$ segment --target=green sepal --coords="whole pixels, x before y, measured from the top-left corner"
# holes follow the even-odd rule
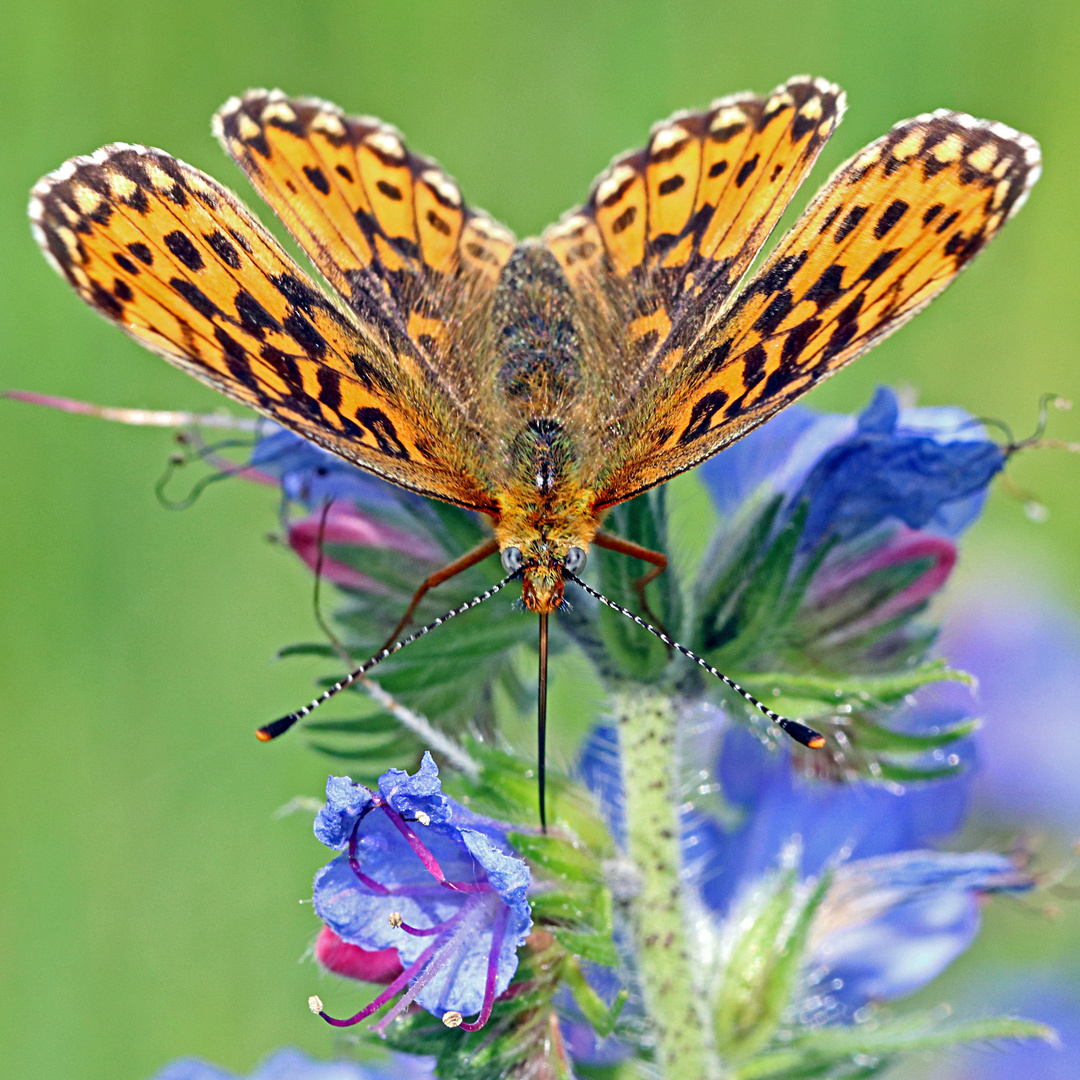
[[[1034,1039],[1053,1043],[1056,1037],[1052,1029],[1037,1022],[1012,1018],[988,1018],[964,1023],[942,1024],[936,1013],[922,1013],[892,1021],[874,1022],[851,1026],[826,1026],[797,1037],[777,1049],[765,1052],[739,1066],[734,1073],[735,1080],[794,1080],[798,1078],[828,1075],[835,1067],[859,1057],[882,1059],[869,1067],[878,1068],[888,1064],[898,1054],[937,1049],[956,1045],[1008,1039]]]
[[[628,992],[625,988],[619,991],[609,1008],[588,982],[575,957],[571,956],[563,960],[562,975],[576,1002],[598,1037],[605,1038],[613,1032],[628,997]]]
[[[527,861],[540,867],[550,875],[569,881],[594,884],[602,881],[602,870],[596,857],[584,844],[550,834],[540,835],[517,832],[510,832],[507,839]]]
[[[501,820],[523,822],[536,821],[539,826],[535,765],[486,744],[470,741],[466,749],[481,765],[479,777],[473,779],[460,775],[445,775],[442,790],[475,812]],[[546,797],[549,827],[564,829],[592,849],[599,858],[608,857],[614,849],[605,824],[596,811],[592,796],[583,788],[561,773],[548,769]]]
[[[943,660],[935,659],[910,670],[879,676],[797,674],[785,672],[748,673],[738,676],[738,682],[767,702],[789,698],[818,702],[834,710],[840,704],[850,704],[862,707],[896,703],[923,686],[945,681],[974,685],[974,679],[969,673],[948,666]]]
[[[800,902],[797,893],[797,874],[793,869],[777,875],[749,925],[735,945],[724,971],[714,1007],[714,1026],[718,1048],[722,1056],[730,1060],[745,1059],[761,1048],[773,1037],[794,990],[811,926],[831,882],[831,873],[823,874],[808,897]]]
[[[935,732],[920,734],[904,734],[872,723],[864,717],[854,716],[848,730],[853,743],[861,750],[885,753],[921,753],[951,745],[974,733],[980,727],[980,721],[973,719],[942,727]]]
[[[791,569],[805,522],[809,504],[804,502],[796,510],[789,521],[780,528],[753,568],[751,576],[743,585],[722,621],[715,624],[706,639],[706,659],[722,670],[753,662],[764,655],[771,655],[786,637],[787,628],[778,619],[777,612],[793,606],[785,603]],[[800,588],[805,589],[807,581],[800,578]]]

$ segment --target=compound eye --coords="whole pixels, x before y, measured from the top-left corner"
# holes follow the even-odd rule
[[[520,548],[514,547],[509,547],[501,551],[501,560],[504,570],[509,574],[515,573],[521,569],[523,561],[523,556]]]
[[[587,557],[586,552],[582,547],[572,546],[568,551],[564,563],[565,569],[572,574],[578,574],[585,568]]]

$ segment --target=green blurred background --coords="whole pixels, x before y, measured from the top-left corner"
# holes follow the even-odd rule
[[[0,385],[136,407],[217,409],[217,397],[145,353],[89,311],[47,267],[30,238],[24,210],[29,186],[68,157],[117,139],[162,146],[255,198],[209,136],[209,115],[230,95],[260,84],[320,96],[391,121],[458,178],[467,196],[526,236],[578,201],[612,154],[642,142],[653,120],[737,89],[764,91],[796,72],[824,75],[848,89],[850,112],[810,183],[898,120],[942,105],[1007,122],[1041,139],[1046,171],[1027,208],[940,302],[812,399],[822,408],[858,408],[878,382],[915,386],[925,404],[956,402],[1029,431],[1043,390],[1080,399],[1080,135],[1080,6],[1073,0],[937,0],[777,2],[412,3],[192,0],[169,4],[40,0],[4,6],[0,27]],[[271,1048],[289,1042],[328,1055],[334,1036],[303,1007],[321,979],[302,957],[316,927],[307,899],[311,872],[325,859],[305,816],[273,818],[290,796],[319,793],[327,768],[294,738],[266,748],[252,739],[252,727],[300,701],[318,668],[271,662],[276,647],[313,636],[309,580],[296,560],[263,539],[275,523],[275,494],[238,483],[216,486],[187,513],[165,511],[152,494],[170,447],[169,435],[0,403],[0,716],[0,1075],[21,1080],[140,1080],[174,1056],[197,1053],[245,1073]],[[1018,500],[999,489],[965,549],[964,574],[988,567],[1042,579],[1063,600],[1080,607],[1080,458],[1041,450],[1014,462],[1009,475],[1050,509],[1046,525],[1029,523]],[[1077,956],[1078,917],[1069,909],[1056,925],[998,911],[981,943],[949,977],[950,989],[1016,958]],[[1080,410],[1054,418],[1056,435],[1080,438]]]

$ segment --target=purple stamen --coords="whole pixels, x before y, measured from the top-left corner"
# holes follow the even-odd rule
[[[455,882],[447,879],[436,857],[398,812],[387,804],[376,799],[376,804],[380,806],[431,875],[444,887],[455,891],[469,893],[489,893],[495,890],[486,882]]]
[[[407,1009],[426,985],[458,954],[467,936],[478,928],[478,920],[486,906],[483,902],[472,901],[463,906],[456,918],[462,918],[452,935],[445,933],[421,955],[425,957],[434,954],[427,967],[398,1002],[378,1024],[372,1026],[372,1030],[383,1036],[387,1026]],[[410,966],[410,972],[417,968],[415,964]]]
[[[409,980],[416,976],[431,959],[442,943],[441,937],[434,942],[380,994],[369,1005],[349,1019],[337,1019],[320,1010],[319,1015],[328,1023],[336,1027],[344,1027],[353,1026],[374,1013],[388,1002],[408,984]]]
[[[352,832],[349,837],[349,865],[356,876],[369,889],[386,897],[391,891],[373,878],[369,878],[360,867],[360,860],[355,853],[360,845],[360,824],[367,816],[370,807],[365,807],[360,816],[356,820],[356,824],[352,826]]]
[[[423,937],[436,935],[446,929],[456,921],[459,916],[455,915],[449,919],[431,928],[417,928],[403,922],[397,923],[397,928],[413,936]]]
[[[459,1026],[463,1030],[473,1032],[483,1027],[490,1018],[494,1001],[499,959],[510,910],[508,906],[502,905],[497,915],[493,929],[493,936],[489,959],[484,997],[481,1011],[476,1021],[463,1023]]]

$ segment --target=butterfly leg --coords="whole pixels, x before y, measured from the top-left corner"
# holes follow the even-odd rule
[[[397,641],[401,633],[410,622],[415,611],[427,591],[439,585],[497,552],[499,548],[498,541],[493,537],[428,577],[417,590],[403,616],[383,646],[387,649]]]
[[[592,543],[599,547],[629,556],[653,564],[652,568],[641,577],[634,580],[634,586],[638,596],[642,611],[649,620],[662,629],[662,623],[651,610],[646,599],[645,590],[648,584],[655,580],[668,566],[668,560],[665,554],[599,530],[594,537]]]

